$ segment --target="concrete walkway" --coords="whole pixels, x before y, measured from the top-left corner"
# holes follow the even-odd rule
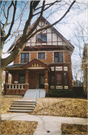
[[[25,94],[23,98],[32,98],[36,99],[42,97],[40,98],[45,97],[46,91],[43,89],[28,89]]]
[[[87,125],[88,123],[88,122],[87,118],[80,118],[68,117],[64,117],[48,116],[41,116],[29,115],[25,113],[9,113],[5,114],[2,114],[1,117],[2,120],[14,120],[29,121],[37,121],[38,123],[37,127],[33,135],[61,135],[61,123],[74,124]]]

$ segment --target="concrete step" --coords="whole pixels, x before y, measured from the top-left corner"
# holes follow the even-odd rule
[[[33,108],[31,107],[10,107],[10,110],[33,110],[34,106]]]
[[[14,101],[14,104],[19,104],[17,103],[24,104],[30,104],[35,103],[33,104],[37,103],[33,101],[33,102],[28,101],[30,102],[22,101],[16,101],[18,102]]]
[[[14,103],[11,105],[35,105],[35,103],[21,103],[17,102],[19,103]]]
[[[10,108],[11,109],[7,111],[14,112],[32,112],[35,106],[36,102],[34,99],[29,99],[31,100],[27,99],[20,99],[22,100],[14,101]]]
[[[31,107],[32,105],[32,104],[28,105],[24,104],[25,105],[21,104],[12,104],[12,107]],[[34,108],[35,106],[35,104],[33,104]]]
[[[21,113],[25,113],[32,112],[32,110],[17,110],[13,109],[15,110],[7,110],[11,112]]]

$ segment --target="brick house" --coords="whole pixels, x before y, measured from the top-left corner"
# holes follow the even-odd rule
[[[71,60],[71,56],[74,49],[74,46],[64,37],[53,27],[52,27],[38,33],[28,41],[24,49],[20,55],[14,60],[14,64],[12,65],[7,66],[5,70],[6,72],[5,85],[4,90],[5,94],[18,94],[22,95],[29,89],[38,89],[38,88],[42,89],[42,88],[46,90],[47,94],[50,88],[51,89],[72,89],[72,79]],[[36,29],[46,26],[50,24],[43,16],[41,20],[39,23],[39,24]],[[11,84],[8,84],[8,74],[9,72],[12,76]]]

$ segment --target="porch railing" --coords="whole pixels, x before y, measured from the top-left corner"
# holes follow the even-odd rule
[[[7,85],[7,89],[19,89],[17,90],[21,89],[24,90],[25,88],[25,84],[5,84]]]

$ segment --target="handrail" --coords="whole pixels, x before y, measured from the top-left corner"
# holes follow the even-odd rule
[[[34,99],[36,99],[37,102],[38,95],[39,95],[39,98],[40,98],[40,90],[36,90],[35,95],[34,95]],[[33,103],[34,103],[34,100],[32,100],[32,111],[33,111]],[[39,94],[38,94],[39,93]]]
[[[40,98],[40,90],[36,90],[36,102],[38,97]]]

